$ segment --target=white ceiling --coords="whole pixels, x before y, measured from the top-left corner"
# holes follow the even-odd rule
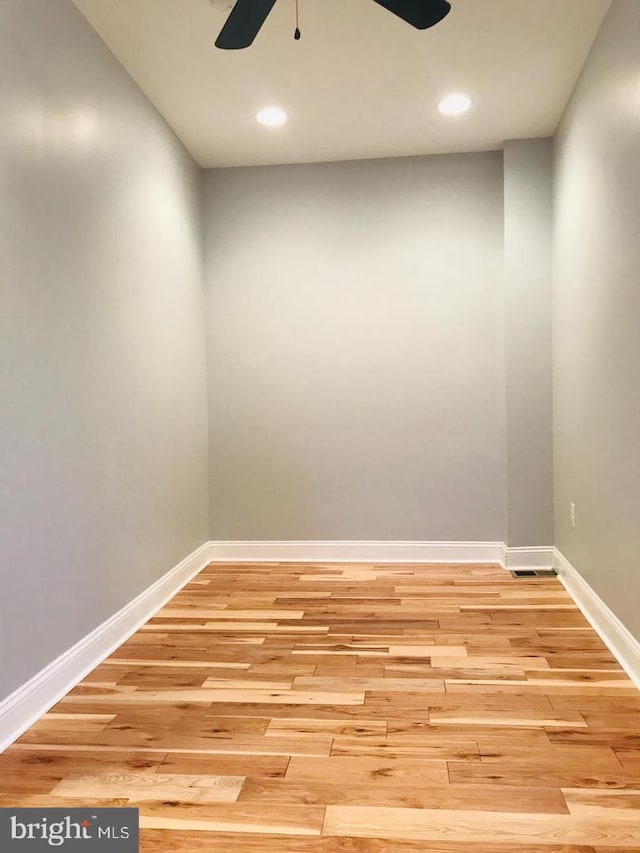
[[[279,0],[252,48],[225,53],[212,45],[232,5],[231,0],[73,0],[203,167],[319,161],[495,149],[506,139],[551,136],[611,0],[452,0],[452,13],[432,30],[418,32],[370,0],[300,0],[302,41],[294,42],[294,0]],[[465,117],[444,118],[435,107],[443,94],[458,90],[469,94],[475,104]],[[281,105],[289,114],[289,122],[280,129],[267,129],[256,124],[255,113],[265,105]]]

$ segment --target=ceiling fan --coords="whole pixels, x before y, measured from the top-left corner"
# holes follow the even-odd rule
[[[215,43],[218,48],[230,50],[246,48],[251,45],[275,4],[276,0],[237,0],[226,22]],[[446,0],[373,0],[378,4],[399,17],[414,27],[421,30],[431,27],[438,23],[450,12],[451,4]],[[296,40],[300,37],[299,30],[296,29]]]

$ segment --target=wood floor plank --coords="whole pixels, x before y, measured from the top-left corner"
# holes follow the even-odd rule
[[[364,756],[359,758],[340,756],[315,759],[293,756],[291,760],[285,778],[292,780],[308,780],[321,782],[333,778],[338,778],[345,785],[367,781],[371,783],[381,779],[399,781],[403,786],[412,785],[447,785],[449,781],[446,762],[442,760],[434,760],[411,757],[394,758],[393,756],[381,758]]]
[[[216,677],[210,677],[205,680],[202,686],[206,688],[240,690],[248,690],[287,691],[291,689],[293,685],[293,679],[276,681],[264,679],[251,679],[248,676],[240,680],[236,680],[224,679]]]
[[[618,760],[619,760],[623,767],[635,770],[640,773],[640,748],[615,748],[614,751]]]
[[[98,799],[125,797],[132,802],[138,803],[152,801],[164,802],[169,800],[185,803],[231,803],[236,801],[246,777],[202,775],[174,775],[157,772],[150,774],[125,774],[75,775],[65,778],[51,791],[52,795],[62,797],[94,797]]]
[[[615,750],[621,760],[619,751],[634,750],[640,750],[640,729],[637,734],[628,729],[616,730],[612,728],[599,728],[590,726],[585,729],[549,729],[546,734],[551,743],[566,744],[607,746]]]
[[[295,677],[293,685],[293,690],[307,690],[334,691],[351,690],[355,691],[412,692],[424,690],[429,693],[436,693],[445,692],[443,679],[431,679],[417,678],[410,681],[406,679],[396,679],[387,677],[377,678],[353,677],[349,674],[342,677]]]
[[[605,844],[614,848],[640,846],[640,823],[637,818],[616,816],[604,818],[567,815],[537,815],[474,811],[464,812],[446,810],[340,806],[328,805],[323,831],[327,835],[373,837],[415,840],[427,842],[447,840],[473,844],[476,850],[477,844],[502,842],[508,844],[556,844],[567,843],[588,845]]]
[[[211,704],[215,702],[230,703],[249,703],[307,705],[363,705],[365,698],[364,693],[351,691],[337,692],[276,689],[259,689],[255,688],[243,690],[239,687],[227,688],[205,687],[198,689],[170,690],[142,690],[138,691],[133,688],[127,693],[111,688],[103,690],[100,695],[100,701],[107,706],[112,702],[120,705],[133,704],[183,703],[187,702]],[[75,703],[84,704],[95,702],[96,692],[85,695],[73,695]]]
[[[533,727],[538,726],[546,728],[555,727],[588,727],[581,714],[568,714],[549,712],[537,710],[526,711],[504,710],[488,710],[480,709],[476,711],[465,709],[461,711],[432,709],[429,713],[429,718],[432,723],[439,725],[462,725],[466,726],[481,725],[494,725],[498,727],[513,726]]]
[[[379,720],[359,720],[355,722],[342,719],[334,720],[306,718],[297,718],[279,719],[273,718],[270,722],[265,733],[267,735],[280,735],[288,733],[295,733],[296,735],[319,734],[342,735],[347,736],[385,738],[387,733],[387,723]]]
[[[63,731],[67,730],[78,732],[101,732],[115,719],[115,714],[81,714],[49,712],[32,726],[32,731]]]
[[[397,758],[401,756],[406,756],[452,760],[481,761],[476,741],[469,739],[453,743],[443,740],[438,743],[417,736],[410,739],[406,737],[395,739],[391,736],[383,739],[377,738],[363,738],[358,736],[342,735],[335,735],[330,756],[360,756]]]
[[[547,659],[541,656],[531,656],[526,658],[526,662],[511,655],[470,655],[458,657],[453,655],[435,656],[431,663],[432,668],[448,669],[452,670],[459,669],[489,669],[502,668],[515,669],[519,671],[529,670],[538,673],[538,670],[549,671],[550,667]]]
[[[136,667],[173,667],[182,669],[194,667],[200,669],[205,668],[228,669],[245,670],[250,668],[251,663],[205,660],[189,660],[182,658],[171,660],[153,659],[137,658],[133,661],[130,659],[117,658],[115,657],[105,660],[102,665],[130,665],[134,663]]]
[[[277,737],[243,736],[212,738],[183,738],[157,735],[145,740],[134,736],[129,738],[115,737],[106,743],[94,742],[90,745],[92,750],[107,752],[124,748],[127,740],[132,751],[156,753],[160,751],[179,754],[234,754],[308,756],[322,757],[329,756],[333,740],[330,736],[299,736]],[[55,743],[48,737],[47,741],[21,742],[16,748],[24,749],[35,746],[47,750],[68,750],[86,748],[85,744],[75,743],[71,740]]]
[[[487,785],[447,785],[399,784],[396,778],[387,779],[379,774],[375,780],[364,778],[359,781],[351,780],[347,786],[339,780],[269,779],[249,777],[243,786],[238,802],[270,802],[276,805],[283,803],[301,803],[327,805],[387,806],[415,808],[441,808],[465,811],[470,810],[527,812],[537,814],[567,814],[568,810],[560,789],[516,787],[504,788]]]
[[[310,633],[317,634],[329,632],[329,626],[293,625],[280,624],[272,622],[246,622],[221,619],[217,621],[208,621],[201,624],[195,624],[186,622],[168,623],[153,621],[144,626],[140,630],[161,630],[168,633],[185,631],[195,633],[218,632],[226,632],[233,633],[238,631],[260,633],[293,633],[297,634]]]
[[[325,809],[317,806],[281,805],[275,810],[271,804],[259,805],[255,804],[207,805],[180,803],[172,805],[157,803],[142,803],[140,810],[140,828],[178,830],[189,832],[208,832],[259,833],[304,836],[320,836]]]
[[[496,679],[445,679],[445,686],[448,693],[476,691],[483,694],[492,693],[513,693],[524,694],[530,692],[534,693],[538,692],[550,696],[562,695],[583,697],[595,693],[600,697],[622,696],[635,694],[636,688],[630,681],[604,680],[597,682],[586,681],[576,682],[570,679],[563,680],[559,678],[554,680],[548,679],[544,680],[532,679],[505,681]]]
[[[232,754],[226,753],[167,753],[157,771],[163,773],[193,775],[205,775],[210,774],[232,776],[279,778],[284,777],[290,760],[290,755],[257,755],[253,752]]]
[[[533,769],[562,767],[566,770],[575,771],[579,768],[581,773],[587,773],[591,770],[618,771],[621,765],[613,749],[603,746],[567,746],[552,744],[537,746],[508,743],[499,736],[495,737],[478,736],[477,740],[480,758],[483,763],[496,763],[512,761],[525,762]]]
[[[481,738],[498,738],[502,748],[507,748],[510,744],[533,747],[546,747],[550,743],[548,735],[544,729],[520,727],[504,727],[496,731],[496,726],[475,726],[471,728],[444,726],[439,726],[429,722],[418,722],[400,718],[396,719],[390,718],[387,722],[388,737],[400,743],[413,743],[418,738],[420,743],[430,742],[437,744],[446,743],[450,744],[468,742],[471,738],[477,744]]]
[[[389,649],[389,656],[394,657],[431,658],[456,656],[457,657],[468,657],[468,652],[466,646],[455,646],[451,645],[441,646],[436,645],[428,646],[415,644],[403,645],[393,644]]]
[[[181,619],[187,619],[192,618],[197,619],[228,620],[232,619],[251,620],[299,620],[303,618],[305,611],[297,610],[280,609],[264,610],[247,610],[233,609],[223,604],[222,609],[202,608],[166,607],[158,613],[156,618]]]
[[[469,845],[444,841],[430,844],[427,851],[423,842],[395,841],[380,838],[279,836],[246,834],[242,836],[242,853],[469,853]],[[590,846],[560,845],[515,845],[491,844],[473,847],[475,853],[595,853],[596,849]],[[194,849],[205,849],[211,840],[210,834],[198,833],[171,832],[172,853],[193,853]],[[141,853],[162,853],[168,848],[167,832],[147,829],[141,833]],[[238,838],[235,834],[215,833],[215,853],[237,853]],[[599,848],[597,853],[613,853],[611,849]],[[621,853],[620,848],[615,853]]]
[[[638,774],[627,771],[621,766],[618,770],[599,770],[578,767],[574,769],[558,766],[551,768],[547,766],[539,768],[531,765],[526,761],[506,760],[498,762],[465,762],[453,761],[448,763],[449,779],[451,783],[462,784],[502,784],[515,786],[522,785],[541,787],[547,786],[565,788],[612,789],[636,789],[638,785]]]
[[[634,816],[640,824],[640,788],[636,790],[596,790],[574,789],[562,789],[562,793],[570,813],[575,815],[600,816],[610,816],[614,814]]]

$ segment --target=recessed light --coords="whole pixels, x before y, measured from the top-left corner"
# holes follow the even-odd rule
[[[466,94],[460,93],[452,93],[443,98],[439,103],[438,108],[441,113],[445,115],[459,115],[464,113],[471,107],[471,100]]]
[[[283,125],[287,120],[287,114],[281,109],[277,107],[264,107],[256,116],[258,122],[267,127],[275,127]]]

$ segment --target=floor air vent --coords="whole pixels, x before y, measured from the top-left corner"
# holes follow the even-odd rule
[[[536,570],[530,569],[521,569],[517,570],[511,570],[512,577],[519,578],[548,577],[553,577],[557,576],[557,572],[553,569],[540,569]]]

